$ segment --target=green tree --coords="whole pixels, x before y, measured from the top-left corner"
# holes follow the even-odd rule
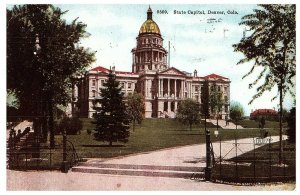
[[[135,130],[135,126],[136,122],[141,123],[143,119],[143,117],[145,110],[144,98],[143,98],[142,94],[135,92],[134,93],[128,96],[127,99],[127,110],[130,117],[132,121],[133,125],[133,131]]]
[[[76,19],[69,24],[61,17],[66,13],[57,8],[52,5],[29,5],[23,5],[15,6],[11,9],[7,9],[7,89],[13,92],[19,103],[19,111],[23,119],[33,120],[34,129],[38,134],[47,135],[46,131],[50,131],[50,145],[54,147],[54,120],[53,118],[55,106],[59,104],[66,105],[70,100],[70,94],[68,90],[71,88],[71,77],[78,73],[82,73],[89,64],[94,61],[94,53],[80,46],[80,39],[87,37],[86,25]]]
[[[196,101],[191,99],[187,99],[182,101],[178,104],[177,117],[182,123],[190,125],[189,126],[190,130],[192,130],[192,125],[195,124],[199,123],[201,118],[200,115],[200,104]]]
[[[230,105],[230,118],[237,123],[237,121],[242,119],[244,115],[244,110],[242,105],[238,102],[232,101]]]
[[[115,74],[110,71],[107,82],[104,83],[104,88],[101,89],[101,99],[94,101],[94,108],[96,112],[94,116],[95,121],[92,122],[96,125],[95,129],[96,133],[94,135],[97,140],[101,141],[105,141],[109,142],[109,145],[112,146],[112,142],[117,142],[117,141],[125,143],[128,142],[129,134],[129,129],[130,117],[127,112],[126,106],[124,100],[124,95],[121,91],[121,87],[116,79]]]
[[[286,93],[288,92],[295,97],[294,88],[294,80],[296,73],[296,22],[295,18],[296,8],[295,4],[266,4],[262,5],[259,5],[259,9],[254,9],[254,13],[244,16],[240,24],[249,27],[252,35],[243,37],[238,44],[233,45],[236,52],[242,52],[246,57],[238,62],[239,64],[251,61],[254,63],[251,69],[243,78],[251,74],[256,67],[262,67],[262,70],[257,79],[253,83],[249,84],[249,89],[256,85],[264,76],[265,80],[257,89],[257,92],[249,103],[252,103],[255,99],[260,97],[265,91],[269,91],[276,86],[278,90],[278,93],[272,100],[279,96],[280,114],[279,118],[280,124],[280,141],[279,164],[282,160],[283,145],[282,144],[282,118],[283,100]]]

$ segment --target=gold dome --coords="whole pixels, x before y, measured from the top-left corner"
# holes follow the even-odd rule
[[[144,33],[155,33],[160,34],[160,30],[158,26],[152,19],[149,19],[145,21],[142,25],[139,31],[139,34]]]

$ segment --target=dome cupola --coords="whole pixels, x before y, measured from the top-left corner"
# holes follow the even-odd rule
[[[152,16],[152,12],[153,14],[151,7],[150,9],[150,5],[149,8],[147,12],[147,20],[143,23],[141,27],[140,26],[139,34],[148,33],[155,33],[160,35],[160,30],[157,24],[153,21]]]

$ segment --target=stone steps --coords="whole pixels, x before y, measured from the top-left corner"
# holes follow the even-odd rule
[[[116,164],[94,163],[81,163],[77,166],[72,168],[73,173],[74,172],[93,173],[104,174],[121,175],[138,176],[161,177],[185,178],[190,178],[195,176],[200,177],[204,177],[204,167],[194,167],[172,166],[149,165],[140,165],[120,164]]]

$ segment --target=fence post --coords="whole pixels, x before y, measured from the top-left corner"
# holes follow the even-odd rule
[[[283,141],[282,142],[282,146],[283,144],[282,148],[283,146],[282,155],[283,160],[284,172],[284,179],[286,179],[286,158],[284,150],[285,145]]]
[[[63,130],[63,160],[61,166],[61,172],[66,173],[68,172],[69,166],[68,168],[68,163],[66,159],[67,154],[66,151],[66,140],[67,142],[66,132],[67,131]]]
[[[269,177],[271,183],[272,173],[272,162],[271,147],[271,136],[270,134],[269,143]]]
[[[256,183],[256,153],[255,148],[256,150],[255,145],[255,138],[253,138],[254,142],[253,141],[254,145],[253,143],[254,149],[254,158],[253,162],[254,174],[254,183]]]
[[[236,130],[235,132],[235,154],[236,152],[235,162],[236,166],[235,167],[235,179],[237,183],[238,177],[238,169],[237,156],[238,156],[237,153],[237,143]]]
[[[219,164],[220,168],[219,167],[220,174],[220,179],[222,179],[222,166],[221,161],[222,163],[221,149],[222,149],[221,146],[221,136],[219,137],[220,143],[220,166]]]
[[[205,175],[205,179],[206,181],[210,181],[211,179],[211,171],[212,167],[211,162],[211,155],[210,140],[210,130],[207,129],[206,132],[206,162]]]

